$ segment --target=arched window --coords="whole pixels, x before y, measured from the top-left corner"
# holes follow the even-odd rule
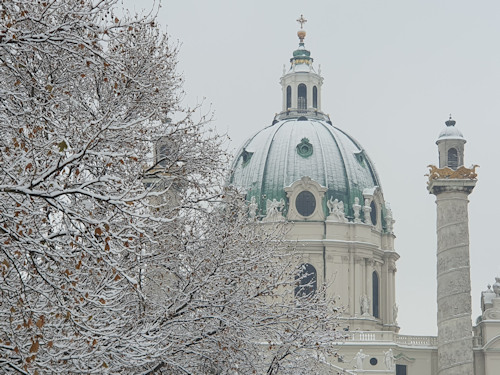
[[[458,153],[456,149],[454,148],[450,148],[448,151],[448,161],[447,166],[455,170],[458,168]]]
[[[307,89],[305,84],[302,83],[298,85],[298,110],[307,110]]]
[[[300,266],[297,274],[295,278],[296,281],[295,294],[296,297],[305,297],[312,296],[316,292],[317,286],[317,273],[315,268],[311,264],[305,263]]]
[[[379,318],[379,279],[378,275],[376,271],[375,270],[372,274],[372,289],[373,311],[373,315],[375,318]]]
[[[166,136],[162,136],[157,140],[154,151],[157,165],[157,167],[167,167],[178,160],[179,154],[179,145],[172,139]]]
[[[313,107],[317,109],[318,107],[318,91],[316,86],[314,86],[313,89]]]
[[[160,143],[157,148],[157,161],[158,165],[162,167],[166,167],[167,165],[167,155],[168,149],[167,144],[163,143]]]
[[[286,109],[287,111],[290,107],[291,109],[291,98],[292,100],[291,86],[287,86],[286,91]]]

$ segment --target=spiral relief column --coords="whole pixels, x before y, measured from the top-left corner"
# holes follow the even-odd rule
[[[447,128],[441,133],[437,142],[440,156],[440,169],[430,165],[428,191],[436,196],[437,212],[437,277],[438,371],[438,375],[469,375],[474,374],[471,310],[471,295],[469,245],[468,212],[468,196],[473,190],[476,184],[476,178],[475,167],[471,169],[463,167],[463,153],[465,140],[460,132],[454,126],[456,122],[450,119],[446,122]]]

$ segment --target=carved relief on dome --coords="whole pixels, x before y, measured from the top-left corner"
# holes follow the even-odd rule
[[[327,202],[327,206],[329,210],[329,215],[327,219],[328,221],[339,222],[348,222],[348,220],[345,216],[345,210],[343,201],[340,201],[331,197]]]
[[[267,214],[262,220],[262,222],[271,222],[284,221],[285,219],[282,214],[283,210],[285,206],[285,203],[283,199],[280,199],[280,202],[275,199],[271,200],[267,199],[266,210]]]
[[[308,138],[302,138],[300,143],[296,146],[297,153],[301,156],[305,158],[310,157],[313,153],[313,147]]]

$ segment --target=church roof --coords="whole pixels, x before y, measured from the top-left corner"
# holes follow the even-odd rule
[[[248,201],[254,196],[263,214],[266,199],[286,199],[285,188],[306,175],[328,189],[326,196],[342,201],[350,207],[357,196],[362,202],[364,189],[381,185],[372,162],[360,144],[353,138],[343,131],[322,119],[299,117],[285,119],[263,129],[246,141],[238,153],[232,168],[231,183],[246,190]]]

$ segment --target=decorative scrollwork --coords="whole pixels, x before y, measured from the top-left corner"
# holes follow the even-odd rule
[[[467,168],[462,166],[456,170],[454,170],[448,167],[440,168],[435,167],[437,166],[432,165],[428,165],[429,173],[424,175],[429,177],[429,182],[435,179],[468,179],[473,180],[477,178],[476,168],[480,166],[477,165],[473,165],[472,168]]]
[[[301,142],[296,146],[297,153],[301,156],[305,158],[306,158],[312,155],[313,151],[313,147],[308,138],[302,138]]]

